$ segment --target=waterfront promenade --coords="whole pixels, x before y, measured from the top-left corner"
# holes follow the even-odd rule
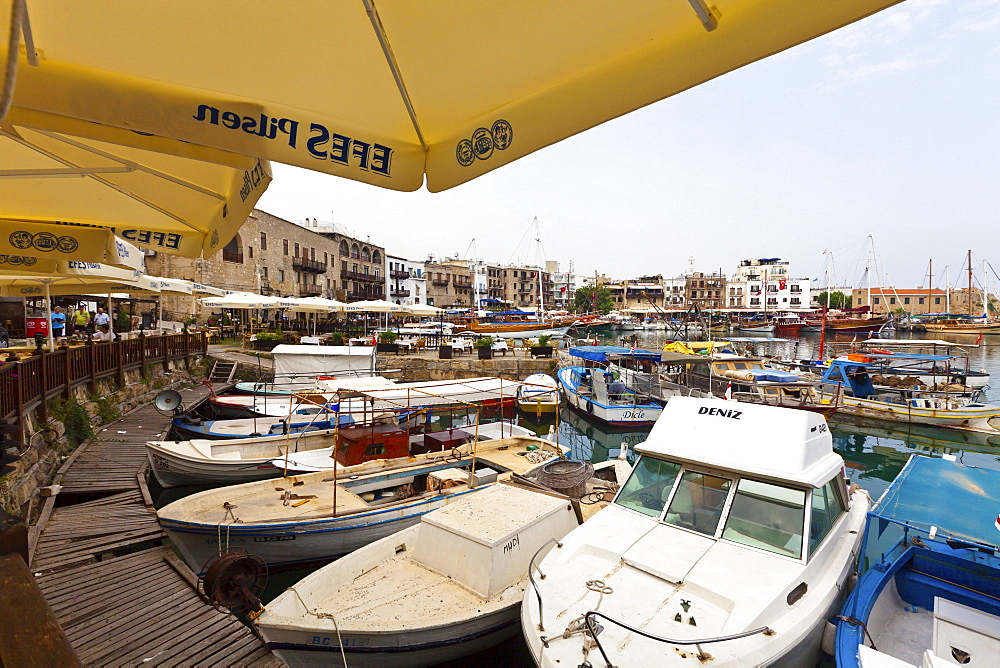
[[[77,449],[56,474],[52,489],[59,492],[48,498],[29,538],[30,567],[49,605],[84,665],[208,665],[283,666],[251,631],[230,614],[215,609],[199,594],[197,578],[164,541],[146,483],[145,441],[165,436],[171,418],[147,404],[101,429],[95,438]],[[185,406],[207,395],[207,386],[181,391]]]

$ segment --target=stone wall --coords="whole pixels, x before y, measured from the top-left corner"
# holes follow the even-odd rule
[[[377,372],[400,382],[437,381],[489,376],[513,380],[522,380],[529,375],[536,373],[543,373],[554,375],[559,365],[559,360],[555,358],[498,357],[488,360],[479,360],[478,358],[454,359],[449,360],[420,358],[404,355],[397,356],[380,354],[377,358]],[[397,369],[398,373],[385,373]]]
[[[65,426],[53,416],[45,423],[40,407],[25,416],[25,435],[28,440],[28,447],[14,466],[16,470],[0,478],[0,505],[12,512],[23,516],[31,499],[41,487],[48,485],[53,475],[74,449],[68,443]],[[136,369],[125,371],[125,387],[119,387],[115,378],[111,377],[97,381],[95,391],[90,393],[86,385],[71,389],[69,401],[79,403],[88,413],[95,433],[104,423],[100,416],[102,407],[113,406],[115,415],[109,422],[149,402],[160,392],[166,389],[179,389],[199,383],[205,378],[207,366],[192,362],[190,370],[185,368],[184,359],[169,362],[169,371],[164,372],[161,362],[147,364],[145,377]],[[53,412],[57,400],[49,400],[48,405],[49,413]]]

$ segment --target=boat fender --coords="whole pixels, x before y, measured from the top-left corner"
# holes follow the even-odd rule
[[[890,355],[894,354],[892,351],[884,349],[877,348],[872,350],[872,353],[877,354]]]
[[[315,377],[316,380],[335,380],[336,378],[335,376],[329,375],[320,375]]]
[[[824,625],[821,643],[822,651],[830,656],[835,656],[835,649],[836,625],[827,620]]]

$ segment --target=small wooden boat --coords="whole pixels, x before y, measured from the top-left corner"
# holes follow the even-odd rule
[[[662,405],[624,384],[624,388],[612,388],[612,375],[604,368],[617,363],[631,361],[651,366],[658,364],[663,355],[662,351],[637,349],[615,346],[589,346],[570,348],[570,355],[602,366],[571,366],[557,370],[557,378],[568,403],[588,418],[617,427],[644,427],[654,423],[662,411]]]
[[[1000,542],[997,538],[996,490],[1000,489],[1000,471],[963,465],[953,460],[913,455],[869,514],[859,564],[860,576],[836,619],[835,652],[837,668],[970,665],[983,666],[997,664],[1000,636]]]
[[[459,659],[492,646],[518,633],[521,600],[528,580],[528,565],[533,556],[549,543],[560,539],[580,523],[567,499],[505,484],[498,484],[420,517],[419,523],[358,550],[307,576],[266,606],[254,623],[273,652],[290,667],[339,664],[342,650],[349,666],[424,666]]]
[[[525,378],[522,385],[518,388],[517,405],[519,410],[539,417],[543,414],[555,413],[558,409],[561,402],[559,383],[548,374],[539,373],[530,375]]]
[[[880,331],[884,327],[890,322],[890,318],[850,318],[838,317],[826,319],[826,330],[839,333],[867,333]]]
[[[421,516],[467,494],[473,494],[515,474],[528,475],[554,457],[561,456],[569,450],[544,439],[516,437],[467,444],[449,450],[390,459],[378,459],[331,471],[259,481],[209,490],[185,497],[156,511],[161,525],[193,571],[200,574],[208,560],[231,547],[241,547],[272,565],[324,561],[352,551],[419,522]]]

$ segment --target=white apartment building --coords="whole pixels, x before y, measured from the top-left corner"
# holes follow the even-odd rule
[[[545,261],[545,270],[552,276],[552,290],[546,299],[549,308],[556,310],[570,310],[574,303],[575,293],[578,287],[578,279],[573,271],[572,260],[570,264],[569,271],[565,272],[560,271],[560,265],[558,261],[549,260]]]
[[[385,270],[386,282],[386,299],[396,304],[407,306],[426,304],[426,278],[424,274],[424,263],[412,261],[396,256],[386,255],[386,266]]]
[[[789,311],[810,309],[811,296],[810,292],[811,282],[809,278],[791,278],[789,263],[778,258],[755,258],[741,261],[733,278],[727,283],[725,305],[730,308],[765,311]]]

